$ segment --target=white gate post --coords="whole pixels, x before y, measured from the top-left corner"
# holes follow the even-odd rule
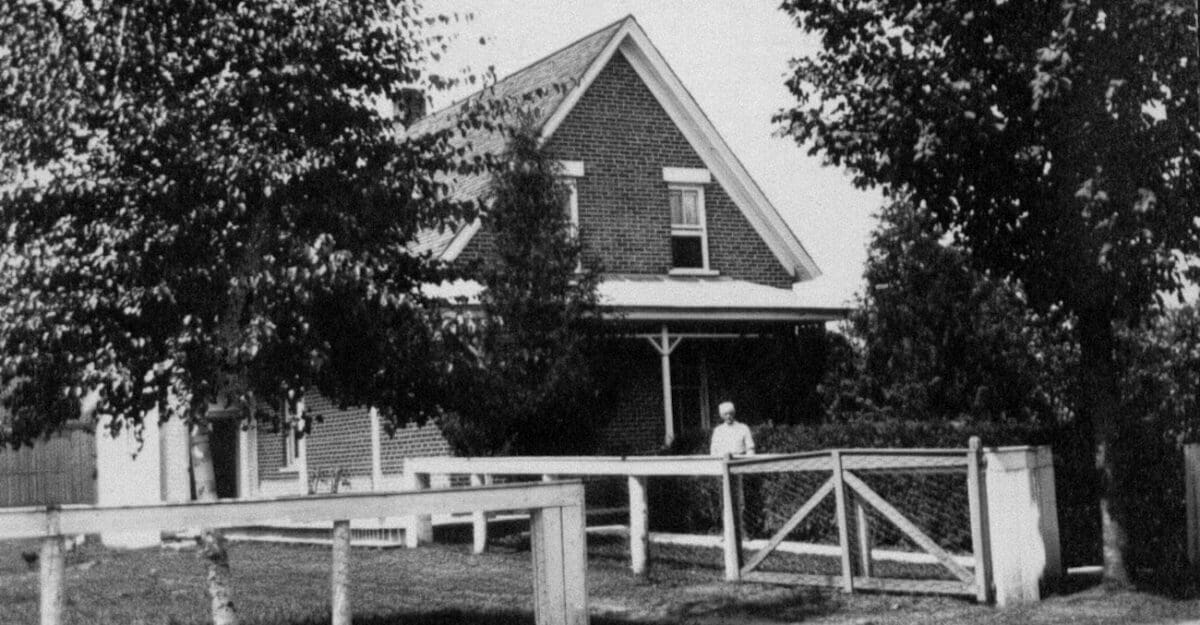
[[[1049,446],[1023,446],[986,449],[986,504],[991,560],[996,603],[1000,606],[1040,599],[1044,591],[1060,578],[1062,573],[1052,455]]]
[[[967,459],[967,487],[972,539],[972,552],[974,559],[974,574],[976,586],[976,601],[986,604],[991,596],[992,580],[992,565],[989,551],[990,543],[988,536],[988,521],[986,487],[981,469],[983,460],[980,437],[972,436],[969,440]]]
[[[1192,443],[1184,446],[1185,494],[1187,510],[1187,549],[1188,561],[1193,567],[1200,566],[1200,444]]]
[[[631,569],[634,575],[645,576],[648,570],[649,536],[648,527],[648,507],[645,476],[628,476],[629,515],[629,534]]]

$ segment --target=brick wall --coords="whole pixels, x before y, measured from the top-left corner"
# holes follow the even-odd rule
[[[577,181],[581,230],[589,263],[599,258],[606,271],[614,273],[665,274],[670,268],[670,220],[667,185],[662,178],[662,167],[705,167],[702,161],[622,54],[616,54],[553,135],[547,147],[559,159],[584,161],[586,175]],[[793,280],[718,183],[704,185],[711,267],[727,276],[787,288]],[[464,250],[464,258],[477,258],[490,252],[491,238],[481,229]]]
[[[654,452],[662,447],[665,431],[662,412],[662,393],[660,360],[657,354],[645,340],[619,340],[600,364],[615,378],[605,386],[609,389],[599,401],[609,408],[606,424],[596,433],[597,455],[632,455]]]
[[[329,400],[314,392],[304,397],[308,413],[322,416],[321,421],[312,424],[310,433],[306,437],[307,468],[311,474],[321,470],[328,472],[341,467],[346,478],[370,478],[371,472],[370,416],[367,407],[340,409]],[[450,446],[435,424],[431,422],[421,426],[413,424],[397,429],[394,437],[389,437],[381,424],[381,466],[385,474],[397,474],[403,471],[403,457],[420,456],[451,455]],[[259,430],[258,443],[259,474],[262,481],[296,480],[295,472],[283,472],[285,436],[284,432],[273,432],[265,426]]]
[[[276,480],[295,480],[295,473],[282,473],[278,470],[284,466],[284,453],[285,436],[283,432],[273,432],[271,427],[263,425],[259,427],[257,439],[257,454],[259,469],[258,473],[260,481],[265,480],[269,481]]]
[[[309,472],[323,471],[330,472],[340,468],[346,477],[371,475],[370,423],[369,412],[366,407],[340,409],[328,399],[316,393],[310,393],[305,396],[306,410],[311,417],[320,417],[320,421],[312,424],[306,441],[307,464]]]
[[[430,421],[421,426],[411,423],[404,427],[397,429],[393,437],[389,437],[384,431],[381,435],[381,463],[384,474],[399,473],[403,471],[403,458],[410,457],[452,455],[450,446],[434,422]]]

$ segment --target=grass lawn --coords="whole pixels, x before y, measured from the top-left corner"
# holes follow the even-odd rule
[[[634,579],[617,558],[592,558],[588,580],[593,622],[599,625],[626,622],[711,625],[719,623],[867,625],[934,623],[985,623],[993,625],[1171,623],[1200,618],[1200,599],[1174,599],[1147,592],[1108,593],[1092,587],[1020,608],[998,609],[951,598],[868,594],[844,595],[832,590],[721,583],[715,571],[659,564],[648,582]],[[355,622],[361,625],[532,623],[530,555],[518,545],[501,545],[487,555],[472,556],[465,545],[453,544],[410,550],[355,549],[353,562]],[[192,551],[157,550],[113,551],[85,545],[68,556],[67,589],[69,624],[203,624],[207,618],[202,565]],[[239,609],[247,625],[316,625],[328,622],[328,547],[234,543],[230,549]],[[26,565],[20,552],[37,548],[33,541],[0,542],[0,624],[32,625],[37,622],[37,573]]]

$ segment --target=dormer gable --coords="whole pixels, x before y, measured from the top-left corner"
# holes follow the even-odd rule
[[[627,16],[497,83],[496,93],[511,96],[519,85],[529,88],[541,76],[565,79],[570,89],[547,89],[537,104],[542,137],[555,156],[585,163],[589,175],[576,179],[585,245],[590,236],[598,236],[591,249],[610,271],[620,264],[619,248],[639,245],[637,239],[605,245],[614,234],[588,227],[588,207],[593,198],[608,197],[608,211],[617,205],[641,209],[652,223],[641,233],[655,236],[657,242],[642,241],[662,256],[661,270],[677,269],[681,258],[697,275],[725,271],[732,275],[745,274],[747,260],[757,262],[759,275],[741,277],[779,286],[814,278],[821,273],[793,232],[746,171],[632,17]],[[654,176],[661,194],[644,184],[635,189],[619,180],[600,181],[611,168],[587,160],[600,158],[595,138],[633,132],[643,146],[655,145],[656,134],[669,133],[675,154],[644,160],[637,177]],[[605,91],[612,91],[612,80],[618,80],[644,104],[651,100],[653,120],[632,118],[612,119],[607,130],[599,130],[586,117],[603,111]],[[426,249],[449,261],[464,253],[486,253],[489,242],[478,221],[449,234],[429,235]],[[502,136],[472,138],[472,150],[499,153],[503,148]],[[668,170],[705,172],[706,181],[671,181]],[[431,117],[435,120],[452,119],[453,107]],[[629,193],[655,194],[635,203]],[[482,187],[477,180],[463,180],[464,188]],[[629,141],[621,148],[634,153],[640,149]],[[619,211],[603,219],[623,219]],[[631,272],[647,272],[642,264]]]

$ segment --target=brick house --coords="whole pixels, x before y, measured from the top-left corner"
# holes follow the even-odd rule
[[[536,124],[550,153],[561,161],[565,184],[572,190],[568,209],[583,239],[585,263],[600,261],[606,272],[599,288],[605,321],[613,330],[612,350],[602,356],[621,378],[605,402],[611,409],[594,445],[598,454],[652,453],[679,435],[711,427],[717,402],[732,398],[749,421],[772,419],[776,398],[796,385],[781,377],[805,368],[801,339],[846,312],[843,306],[822,297],[809,282],[820,273],[811,257],[734,155],[633,18],[627,17],[579,40],[498,82],[490,91],[500,97],[522,99],[537,112]],[[376,414],[368,408],[341,410],[320,396],[309,395],[304,409],[322,417],[308,436],[239,429],[230,421],[227,452],[218,454],[218,473],[229,475],[227,495],[302,493],[309,485],[304,478],[325,477],[322,490],[336,471],[346,478],[341,487],[355,490],[397,486],[405,456],[449,454],[450,448],[435,425],[410,425],[387,437]],[[490,232],[479,221],[421,236],[414,249],[448,260],[488,257],[492,243]],[[474,151],[498,153],[504,149],[501,135],[479,131],[464,137]],[[429,131],[453,123],[459,107],[453,106],[417,121],[409,132]],[[474,176],[454,181],[459,194],[479,197],[488,181]],[[435,287],[445,294],[472,295],[479,285],[463,283]]]

